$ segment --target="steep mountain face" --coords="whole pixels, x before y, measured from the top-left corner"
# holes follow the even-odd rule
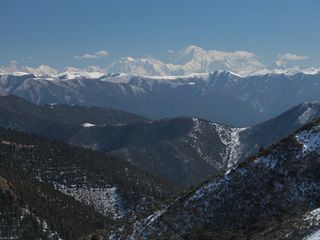
[[[113,154],[139,167],[152,172],[184,188],[196,185],[211,176],[221,174],[238,162],[250,155],[257,153],[261,147],[267,147],[285,137],[311,120],[320,115],[320,102],[305,103],[289,110],[278,117],[252,127],[244,128],[235,128],[222,124],[210,122],[202,119],[185,117],[153,121],[131,114],[115,111],[77,106],[55,105],[35,105],[13,96],[0,97],[0,126],[15,128],[27,132],[31,132],[65,141],[75,145]]]
[[[260,147],[267,147],[276,142],[287,136],[291,133],[296,130],[318,117],[320,117],[320,101],[314,101],[312,102],[306,102],[292,108],[278,116],[269,120],[254,126],[248,128],[240,136],[241,140],[244,144],[242,148],[243,157],[247,157],[253,154],[255,154]]]
[[[209,85],[215,89],[224,93],[235,97],[241,99],[269,117],[273,117],[280,114],[290,108],[303,102],[317,100],[319,100],[319,86],[320,73],[314,74],[299,73],[291,74],[274,74],[256,75],[244,77],[240,77],[226,72],[223,74],[214,73],[210,76]]]
[[[106,152],[111,152],[139,166],[156,173],[182,186],[190,186],[195,185],[213,175],[225,172],[228,169],[252,154],[256,154],[261,148],[265,148],[287,136],[292,132],[317,117],[320,117],[320,102],[315,101],[301,104],[291,109],[279,116],[257,125],[246,128],[235,128],[222,124],[210,122],[202,119],[194,118],[180,118],[136,123],[114,127],[97,127],[87,128],[80,132],[69,141],[76,145],[89,147]]]
[[[111,153],[147,170],[155,173],[183,187],[188,187],[202,181],[211,176],[225,170],[237,156],[240,129],[236,129],[220,124],[216,124],[196,118],[186,118],[166,119],[155,121],[146,120],[142,117],[112,110],[90,107],[58,105],[36,105],[14,96],[0,97],[0,111],[1,115],[0,122],[1,126],[8,128],[13,128],[27,132],[33,132],[41,135],[66,141],[75,145],[105,152]]]
[[[130,228],[126,227],[127,231],[119,233],[114,232],[112,236],[124,239],[193,239],[205,239],[205,236],[209,239],[316,239],[320,231],[319,208],[320,204],[320,180],[319,176],[320,166],[320,119],[317,119],[292,135],[254,157],[248,159],[223,175],[208,181],[191,193],[174,201],[143,220],[135,222]]]
[[[165,119],[156,121],[142,122],[114,127],[93,127],[84,129],[69,140],[74,145],[90,147],[100,151],[109,152],[122,157],[138,166],[158,174],[184,187],[188,187],[198,183],[213,175],[223,171],[230,166],[237,157],[240,145],[239,138],[239,133],[244,130],[229,127],[222,124],[211,123],[207,121],[196,118],[178,118],[174,119]]]
[[[311,101],[319,99],[320,87],[319,83],[320,73],[270,74],[241,76],[225,71],[217,71],[210,74],[197,74],[181,77],[151,77],[120,74],[110,75],[87,73],[69,72],[52,76],[37,76],[30,74],[17,73],[11,74],[1,74],[0,79],[0,93],[11,93],[22,97],[36,103],[61,103],[108,107],[131,112],[151,118],[157,118],[187,116],[194,116],[239,127],[244,126],[249,126],[278,115],[290,108],[302,102]]]

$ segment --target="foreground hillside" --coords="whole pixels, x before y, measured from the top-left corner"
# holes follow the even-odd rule
[[[219,177],[209,180],[194,191],[162,208],[144,220],[136,222],[129,228],[115,236],[124,239],[190,239],[194,238],[201,239],[318,239],[320,228],[319,212],[320,202],[320,181],[319,177],[320,165],[320,119],[317,119],[292,135],[260,153],[257,157],[253,157]]]
[[[0,227],[1,237],[7,237],[15,234],[19,236],[33,226],[37,228],[43,227],[36,222],[44,221],[50,231],[66,239],[77,239],[82,235],[101,228],[108,228],[113,221],[128,217],[134,218],[158,205],[177,191],[176,187],[159,178],[141,170],[129,163],[118,158],[80,148],[74,147],[64,143],[49,140],[43,137],[35,136],[0,128],[0,179],[1,197],[7,205],[1,209],[4,220]],[[28,211],[28,223],[21,221],[25,211]]]

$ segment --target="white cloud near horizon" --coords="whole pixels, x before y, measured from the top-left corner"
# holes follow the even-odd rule
[[[77,54],[75,57],[77,59],[85,60],[92,59],[99,59],[104,58],[108,56],[109,56],[109,51],[105,50],[99,50],[101,51],[97,51],[93,53],[86,53],[82,55],[78,56]]]
[[[309,59],[309,57],[307,56],[294,54],[292,53],[286,53],[284,54],[280,54],[275,62],[278,67],[286,67],[288,62],[295,61],[301,61]]]
[[[0,66],[0,71],[7,72],[11,72],[18,71],[20,66],[19,67],[19,63],[15,60],[11,60],[9,65],[7,66]]]

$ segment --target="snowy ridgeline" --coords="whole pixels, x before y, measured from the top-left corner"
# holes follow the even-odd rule
[[[319,108],[315,107],[318,106],[320,102],[316,101],[313,102],[308,102],[301,105],[301,107],[306,107],[306,110],[299,116],[298,121],[301,125],[304,125],[313,119],[318,116],[318,114]],[[313,107],[305,106],[308,104],[312,104],[315,106]]]
[[[309,130],[302,131],[295,136],[296,140],[302,145],[302,148],[298,154],[298,156],[304,156],[308,154],[313,153],[320,154],[320,125]],[[187,204],[190,202],[195,201],[212,192],[218,188],[222,184],[226,184],[229,182],[230,178],[231,169],[225,173],[224,177],[216,181],[210,182],[200,188],[190,197],[186,203]],[[269,169],[274,169],[277,165],[279,160],[274,155],[270,154],[257,158],[254,162],[254,164],[263,166]],[[236,173],[243,176],[249,171],[245,168],[237,168],[232,170],[234,170],[234,174]],[[320,210],[317,212],[320,214]],[[320,220],[320,215],[318,217]]]
[[[125,210],[120,196],[116,187],[104,187],[106,188],[83,186],[68,186],[55,183],[54,185],[56,189],[62,192],[67,195],[71,196],[77,200],[85,204],[86,205],[94,207],[97,211],[106,216],[111,216],[116,219],[117,218],[122,218],[125,214]]]
[[[243,131],[247,129],[245,128],[230,128],[226,129],[226,126],[220,124],[214,123],[211,124],[215,126],[216,130],[218,133],[221,141],[225,146],[225,152],[221,154],[224,160],[224,161],[228,163],[228,168],[229,168],[235,165],[239,159],[241,153],[241,149],[240,134]]]
[[[136,235],[137,236],[143,235],[144,230],[155,221],[163,214],[167,211],[168,207],[169,206],[166,206],[161,209],[153,213],[144,219],[136,221],[133,226],[133,233],[126,238],[132,240],[137,239]],[[123,232],[124,228],[122,227],[118,229],[118,233],[112,232],[111,233],[108,239],[109,240],[115,240],[119,239],[119,236],[116,234],[120,234]]]
[[[320,223],[320,208],[317,208],[306,214],[305,213],[304,219],[303,219],[307,227],[319,227]],[[306,236],[303,240],[319,240],[320,238],[320,230],[314,230],[310,235]]]

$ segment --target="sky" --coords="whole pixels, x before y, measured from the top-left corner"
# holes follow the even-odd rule
[[[8,65],[13,60],[23,65],[34,66],[45,64],[61,69],[67,66],[83,67],[87,65],[105,66],[114,60],[122,56],[144,57],[149,56],[164,59],[167,55],[169,50],[177,50],[185,48],[190,45],[196,45],[208,50],[213,49],[223,51],[229,51],[242,50],[254,53],[265,65],[269,66],[282,59],[278,55],[290,54],[296,56],[301,66],[320,66],[320,33],[319,29],[320,19],[320,1],[316,0],[165,0],[158,1],[146,0],[7,0],[0,0],[0,65]]]

